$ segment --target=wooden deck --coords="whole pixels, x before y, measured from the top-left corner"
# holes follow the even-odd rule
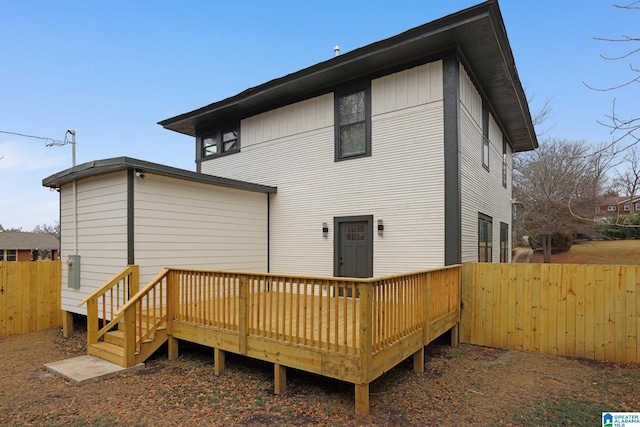
[[[141,290],[128,299],[129,287],[136,287],[137,268],[131,265],[87,300],[89,325],[98,324],[92,317],[104,319],[102,327],[88,330],[89,352],[127,366],[143,361],[165,341],[169,340],[169,357],[177,357],[179,339],[212,347],[215,355],[215,373],[224,372],[224,353],[231,352],[274,363],[275,391],[280,394],[286,386],[286,366],[353,383],[356,391],[356,413],[369,413],[369,383],[410,356],[414,356],[414,369],[421,371],[424,365],[424,346],[448,330],[456,327],[460,318],[460,266],[456,266],[380,278],[364,279],[336,278],[177,269],[166,269]],[[122,332],[117,340],[110,331],[117,326]],[[117,343],[119,348],[110,350]]]

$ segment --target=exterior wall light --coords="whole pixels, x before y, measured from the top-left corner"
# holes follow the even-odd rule
[[[377,228],[378,232],[378,236],[383,236],[384,229],[383,220],[381,219],[378,220]]]
[[[324,238],[328,237],[328,233],[329,229],[328,230],[328,225],[325,221],[322,225],[322,234]]]

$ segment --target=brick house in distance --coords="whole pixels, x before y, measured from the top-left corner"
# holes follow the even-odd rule
[[[597,219],[602,219],[615,215],[613,214],[624,215],[630,215],[632,216],[640,213],[640,196],[636,196],[632,199],[628,196],[611,196],[600,199],[597,206],[596,205],[594,214]]]
[[[57,260],[59,256],[60,243],[56,237],[50,234],[44,233],[5,231],[0,228],[0,261],[35,261],[39,259],[46,259]]]

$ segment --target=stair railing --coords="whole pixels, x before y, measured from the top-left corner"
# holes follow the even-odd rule
[[[107,332],[116,325],[120,318],[117,314],[124,305],[138,292],[139,286],[139,266],[135,265],[129,265],[107,282],[99,289],[78,304],[80,306],[87,304],[87,335],[88,345],[97,343],[104,335]]]

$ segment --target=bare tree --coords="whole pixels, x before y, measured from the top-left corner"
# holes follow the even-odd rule
[[[616,151],[620,152],[640,142],[640,117],[634,113],[620,114],[616,108],[616,98],[613,99],[611,113],[605,115],[606,120],[598,122],[609,129],[613,138],[610,146],[616,147]],[[640,68],[635,65],[631,60],[634,56],[640,52],[640,48],[634,45],[621,55],[613,56],[609,56],[601,55],[602,58],[608,61],[616,61],[629,60],[629,69],[631,76],[626,80],[607,87],[598,87],[585,83],[586,86],[593,90],[606,92],[624,89],[628,89],[629,86],[640,83]],[[640,37],[636,37],[624,35],[618,38],[613,38],[593,37],[596,40],[614,43],[633,44],[640,42]],[[625,5],[617,4],[613,4],[613,6],[620,9],[640,11],[640,0],[637,0]]]
[[[631,200],[637,195],[640,189],[640,158],[637,147],[631,147],[623,159],[628,168],[623,172],[618,172],[615,181],[616,186],[621,189],[625,196],[629,196]]]
[[[60,225],[59,221],[55,220],[54,224],[47,224],[37,225],[33,230],[33,232],[42,233],[46,233],[50,234],[54,236],[59,240],[60,240]]]
[[[594,230],[593,211],[597,199],[604,191],[603,184],[611,162],[610,152],[599,147],[588,146],[582,141],[576,141],[554,138],[544,138],[537,150],[521,153],[514,157],[514,195],[516,200],[522,207],[519,215],[524,230],[533,236],[540,236],[545,262],[551,262],[551,238],[557,234],[569,235],[580,233],[589,234]]]

